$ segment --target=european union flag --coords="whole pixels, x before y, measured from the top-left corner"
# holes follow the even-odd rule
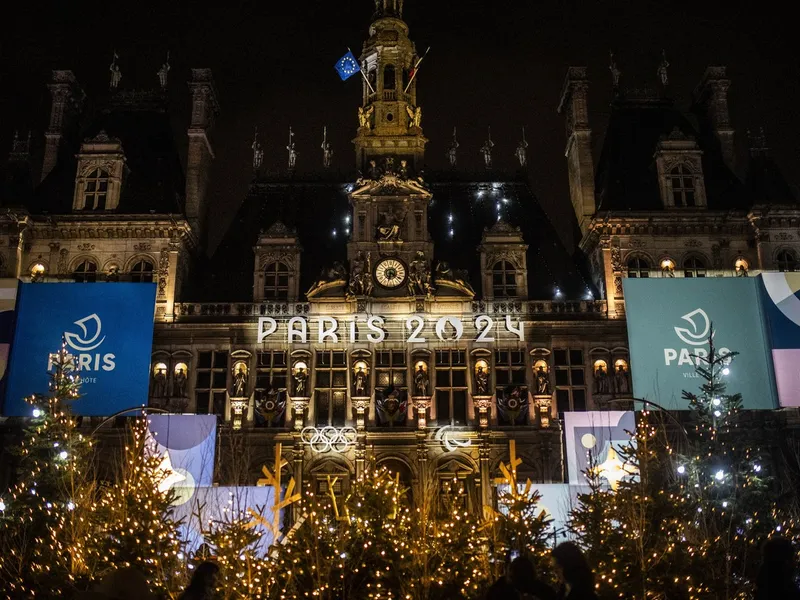
[[[353,53],[349,51],[336,63],[335,68],[341,79],[344,81],[348,79],[352,76],[361,71],[361,68]]]

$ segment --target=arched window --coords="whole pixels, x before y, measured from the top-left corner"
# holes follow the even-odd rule
[[[383,86],[384,91],[395,91],[396,87],[396,76],[395,69],[393,65],[386,65],[384,69]]]
[[[508,297],[517,297],[516,274],[516,270],[514,266],[507,261],[498,261],[492,268],[492,280],[493,296],[497,298]]]
[[[670,177],[672,192],[673,204],[677,207],[695,207],[695,188],[693,175],[685,165],[679,164],[670,171]]]
[[[275,262],[268,264],[265,270],[264,287],[264,298],[268,300],[280,300],[284,301],[288,299],[289,283],[289,270],[287,265],[281,262]]]
[[[647,260],[639,257],[634,257],[629,260],[627,264],[628,274],[628,278],[648,278],[649,276],[650,266]]]
[[[798,270],[797,258],[793,252],[789,250],[782,250],[777,254],[776,261],[778,270],[782,272],[793,272]]]
[[[141,260],[134,265],[131,270],[131,281],[136,283],[153,282],[154,266],[150,261],[145,260]]]
[[[693,277],[698,278],[706,277],[706,264],[702,259],[695,257],[690,257],[685,260],[683,265],[684,271],[684,277],[691,278]]]
[[[105,170],[98,168],[90,173],[85,179],[84,198],[83,208],[86,210],[104,210],[106,207],[106,200],[108,191],[109,175]]]
[[[92,283],[97,281],[97,264],[88,258],[77,265],[73,273],[74,281],[80,283]]]

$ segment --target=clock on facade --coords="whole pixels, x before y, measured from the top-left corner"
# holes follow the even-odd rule
[[[378,263],[375,269],[375,277],[378,284],[387,289],[393,289],[402,285],[405,281],[407,272],[405,266],[400,260],[393,258],[389,258],[383,260]]]

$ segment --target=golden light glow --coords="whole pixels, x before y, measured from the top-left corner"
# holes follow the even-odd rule
[[[161,374],[166,374],[168,369],[167,370],[167,365],[163,362],[159,362],[154,365],[153,369],[153,373],[154,375]]]
[[[188,372],[188,366],[185,362],[180,362],[175,365],[174,373],[176,374],[181,373],[185,376]]]
[[[675,267],[675,264],[673,260],[669,258],[666,258],[661,261],[661,269],[665,271],[673,271]]]
[[[31,269],[31,277],[36,278],[41,277],[45,274],[46,270],[45,266],[41,263],[35,263]]]

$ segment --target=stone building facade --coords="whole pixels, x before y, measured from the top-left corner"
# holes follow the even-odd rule
[[[616,89],[601,154],[593,157],[587,69],[569,67],[558,111],[565,117],[570,196],[581,237],[579,252],[568,252],[534,194],[522,149],[519,171],[504,174],[491,168],[491,145],[484,173],[464,173],[457,168],[457,144],[451,150],[451,170],[421,177],[426,141],[417,93],[419,56],[402,15],[402,2],[383,0],[377,6],[361,56],[363,92],[354,144],[358,174],[345,182],[326,172],[304,177],[290,158],[286,177],[265,176],[254,144],[255,176],[228,233],[212,256],[205,255],[208,170],[214,155],[209,133],[221,106],[210,70],[193,68],[189,84],[192,104],[185,172],[172,135],[164,91],[128,91],[114,86],[100,109],[88,115],[84,95],[72,71],[54,71],[49,87],[53,99],[39,183],[30,174],[30,142],[15,140],[0,201],[0,271],[23,280],[101,284],[105,281],[153,281],[158,283],[149,403],[171,411],[214,415],[252,448],[253,476],[281,441],[297,480],[323,489],[334,474],[343,488],[372,461],[398,471],[415,493],[446,489],[456,477],[465,503],[475,507],[492,502],[492,482],[513,438],[522,464],[518,469],[536,482],[564,482],[564,443],[560,419],[564,412],[631,407],[632,398],[622,278],[752,276],[763,270],[797,270],[800,250],[797,201],[769,156],[763,136],[753,137],[747,166],[736,166],[725,67],[708,68],[687,112],[671,101],[665,74],[659,91]]]

